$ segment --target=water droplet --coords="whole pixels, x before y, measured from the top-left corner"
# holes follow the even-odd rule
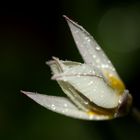
[[[90,85],[94,84],[93,83],[93,81],[91,81],[87,84]]]
[[[96,55],[93,55],[93,58],[96,58]]]
[[[84,104],[87,105],[90,103],[88,101],[84,101]]]
[[[115,71],[115,68],[112,68],[112,71]]]
[[[93,89],[94,92],[96,92],[96,89]]]
[[[109,68],[109,65],[105,64],[101,64],[103,65],[100,67],[105,68]]]
[[[97,46],[94,48],[98,51],[100,51],[102,49],[98,46]]]
[[[100,95],[100,98],[104,98],[104,95]]]
[[[98,59],[96,59],[96,63],[99,63],[101,61]]]
[[[111,62],[112,61],[108,60],[108,63],[111,64]]]
[[[86,43],[91,41],[92,40],[88,37],[85,37]]]
[[[52,104],[51,107],[54,111],[56,108],[54,104]]]
[[[69,106],[65,103],[64,106],[65,107]]]
[[[83,73],[84,76],[88,75],[86,74],[88,73]]]
[[[122,102],[122,100],[119,100],[119,104],[123,103]]]
[[[80,32],[77,30],[74,31],[75,35],[76,34]]]
[[[82,77],[78,74],[75,76],[78,78]]]
[[[79,114],[80,119],[82,116],[82,114]]]

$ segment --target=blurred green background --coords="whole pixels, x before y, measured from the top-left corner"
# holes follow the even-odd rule
[[[99,122],[93,121],[89,122],[70,118],[54,113],[40,106],[25,96],[20,93],[20,90],[30,91],[53,95],[65,96],[56,83],[56,82],[50,80],[51,74],[50,69],[45,65],[45,61],[50,60],[52,56],[56,56],[64,60],[66,59],[83,62],[76,48],[70,32],[68,26],[62,16],[64,14],[76,21],[91,33],[107,54],[115,66],[118,72],[126,84],[131,93],[134,98],[134,105],[140,109],[140,94],[139,90],[140,76],[140,19],[140,3],[135,0],[116,0],[112,1],[106,0],[60,0],[56,1],[47,1],[43,3],[39,2],[27,3],[9,3],[9,7],[7,5],[0,7],[0,140],[53,140],[57,139],[64,140],[72,140],[76,139],[85,140],[106,140],[110,139],[115,140],[140,140],[140,124],[131,115],[121,118],[109,121],[103,121]]]

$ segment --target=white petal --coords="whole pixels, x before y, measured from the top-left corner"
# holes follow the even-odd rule
[[[57,74],[63,72],[68,69],[72,67],[74,67],[82,64],[78,62],[68,61],[59,60],[59,58],[53,57],[53,60],[46,62],[47,65],[49,65],[53,73],[53,74]]]
[[[70,70],[63,73],[59,74],[53,77],[57,80],[68,82],[71,85],[82,94],[88,98],[91,101],[97,105],[104,108],[113,108],[117,107],[119,102],[119,98],[120,98],[118,94],[117,95],[115,90],[114,90],[109,86],[108,86],[102,78],[95,75],[90,75],[90,73],[84,73],[80,75],[78,74],[80,73],[74,73],[74,70],[76,71],[76,66],[73,70],[69,69]],[[73,71],[73,74],[71,74],[71,71]]]
[[[71,31],[76,44],[79,51],[82,56],[83,60],[84,58],[85,63],[89,64],[93,66],[98,67],[103,73],[105,69],[106,70],[114,75],[118,76],[116,71],[115,70],[114,66],[112,65],[110,61],[101,48],[94,39],[84,28],[68,18],[69,17],[63,16],[65,17],[67,21]]]
[[[90,115],[87,113],[80,110],[67,99],[68,98],[62,97],[51,96],[40,94],[30,92],[20,91],[25,94],[39,104],[48,109],[61,114],[71,117],[79,119],[90,120],[106,120],[110,118],[108,116],[100,115]]]
[[[80,64],[82,65],[78,65],[67,69],[63,72],[58,74],[59,73],[53,75],[52,79],[58,79],[55,77],[59,76],[58,77],[62,75],[71,76],[71,75],[77,77],[83,75],[92,76],[90,77],[95,76],[103,77],[102,76],[102,75],[99,70],[95,68],[95,69],[89,65],[85,64]]]
[[[80,66],[81,64],[76,62],[68,61],[64,61],[60,60],[57,58],[53,57],[54,60],[47,62],[47,63],[51,68],[52,71],[54,75],[54,76],[51,78],[55,80],[55,76],[58,74],[60,74],[66,71],[71,68],[73,68],[77,66]],[[77,106],[81,109],[85,111],[89,110],[89,109],[80,103],[82,102],[84,102],[84,100],[80,97],[75,89],[69,84],[65,82],[61,81],[57,81],[63,91]],[[80,102],[79,101],[80,99]]]

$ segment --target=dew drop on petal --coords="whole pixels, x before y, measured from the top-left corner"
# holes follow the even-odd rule
[[[97,46],[94,48],[98,51],[102,50],[101,49],[101,48]]]
[[[87,84],[90,85],[94,84],[93,83],[93,81],[91,81]]]
[[[97,64],[101,62],[100,61],[99,59],[96,59],[96,62]]]
[[[54,111],[56,108],[54,104],[52,104],[51,107]]]
[[[88,101],[84,101],[84,104],[87,105],[90,103]]]
[[[93,58],[96,58],[96,55],[93,55]]]
[[[64,106],[65,107],[69,106],[65,103]]]

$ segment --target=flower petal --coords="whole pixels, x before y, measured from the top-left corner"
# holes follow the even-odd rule
[[[70,68],[73,67],[80,65],[82,64],[78,62],[68,61],[59,60],[59,58],[53,57],[53,60],[49,61],[46,62],[47,65],[49,65],[54,75],[55,74],[61,73]]]
[[[81,96],[79,96],[79,92],[89,99],[92,102],[101,107],[106,108],[114,108],[118,106],[119,96],[120,95],[116,94],[116,91],[112,89],[109,85],[108,86],[104,80],[103,81],[102,75],[95,67],[87,64],[79,64],[75,63],[67,66],[65,61],[62,61],[57,58],[53,58],[55,59],[50,63],[49,64],[54,74],[54,75],[52,78],[52,79],[57,81],[66,95],[79,107],[85,111],[88,109],[84,107],[81,103],[82,102],[84,102]]]
[[[61,114],[71,117],[79,119],[90,120],[106,120],[110,118],[108,116],[93,114],[88,114],[88,113],[78,109],[75,105],[70,102],[71,101],[64,97],[61,97],[51,96],[35,93],[32,92],[20,91],[29,97],[42,106],[48,109]]]
[[[119,94],[117,94],[116,90],[112,89],[103,79],[103,78],[90,73],[79,73],[79,66],[72,68],[63,73],[55,75],[54,76],[55,80],[62,82],[66,82],[70,84],[75,90],[75,91],[79,91],[81,93],[86,97],[92,102],[101,107],[106,108],[114,108],[118,106],[119,102],[119,98],[120,98]],[[81,69],[82,71],[82,67],[80,67]]]
[[[86,63],[99,68],[102,72],[107,71],[112,74],[117,76],[118,78],[118,75],[114,67],[110,61],[101,48],[92,36],[81,26],[76,23],[70,19],[68,17],[64,16],[66,20],[67,21],[71,31],[76,44],[79,51],[82,56],[82,57],[85,62]]]

